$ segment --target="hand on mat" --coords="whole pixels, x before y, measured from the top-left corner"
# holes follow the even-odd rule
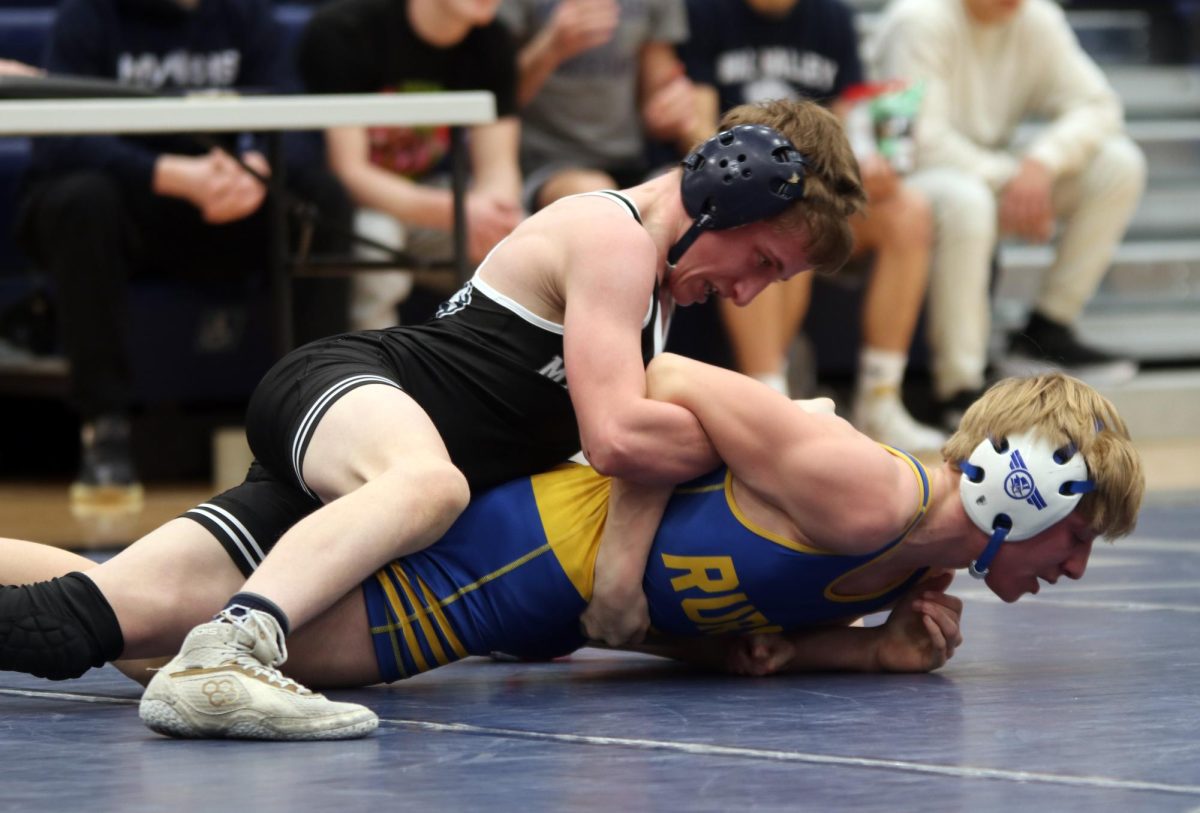
[[[605,548],[601,546],[595,571],[595,579],[592,599],[580,620],[585,634],[590,641],[601,642],[610,646],[628,646],[642,643],[650,626],[647,601],[641,586],[640,572],[633,578],[616,573],[617,568],[607,567],[599,559],[603,557]]]
[[[963,640],[959,623],[963,607],[962,600],[945,592],[953,578],[953,572],[947,572],[922,581],[906,593],[897,603],[885,624],[878,628],[880,636],[877,646],[876,657],[880,670],[892,672],[925,672],[938,669],[950,659]]]

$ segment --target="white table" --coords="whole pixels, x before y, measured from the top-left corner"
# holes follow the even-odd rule
[[[461,127],[492,122],[496,116],[493,94],[481,91],[389,94],[349,94],[262,96],[206,95],[170,98],[89,98],[120,86],[95,81],[76,83],[85,98],[57,98],[71,93],[72,80],[0,77],[0,136],[24,136],[151,133],[274,132],[289,130],[317,130],[338,126],[397,126],[450,125],[455,217],[455,253],[460,277],[466,273],[465,205],[466,163]],[[291,348],[291,301],[290,270],[277,244],[271,271],[276,310],[276,336],[280,352]],[[274,194],[279,241],[287,240],[280,194]],[[273,190],[282,194],[283,167],[274,155]],[[29,98],[43,88],[51,98]]]

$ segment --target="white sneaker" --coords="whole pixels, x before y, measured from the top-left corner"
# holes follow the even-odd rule
[[[153,676],[140,702],[139,716],[150,729],[163,735],[182,738],[227,738],[281,740],[325,740],[363,737],[376,729],[379,720],[374,712],[358,704],[331,701],[282,675],[276,667],[287,659],[284,637],[276,619],[267,613],[251,609],[240,618],[226,610],[215,620],[196,627],[188,635],[179,654]]]
[[[948,436],[938,429],[918,422],[908,413],[897,395],[880,395],[872,397],[860,397],[856,399],[853,416],[853,423],[861,431],[877,441],[908,452],[935,452],[940,450]]]

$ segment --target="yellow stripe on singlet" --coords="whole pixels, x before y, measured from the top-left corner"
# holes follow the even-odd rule
[[[434,651],[435,659],[440,654],[442,658],[438,658],[438,665],[446,664],[445,655],[425,615],[405,572],[401,568],[397,568],[396,573],[409,604],[414,609],[410,619],[414,619],[419,625],[426,640],[430,642],[430,647]],[[424,672],[430,668],[422,650],[416,641],[414,636],[413,646],[409,649],[419,672]],[[411,629],[411,620],[407,628]]]
[[[720,490],[725,487],[723,483],[716,483],[702,486],[683,488],[676,488],[673,493],[682,495],[691,494],[698,494],[711,492]]]
[[[468,654],[456,634],[433,593],[423,581],[417,578],[418,584],[426,601],[427,612],[432,614],[449,646],[458,658],[464,658]]]
[[[466,595],[503,576],[531,560],[551,551],[550,544],[544,544],[534,550],[469,584],[457,590],[445,598],[438,600],[434,606],[438,608],[444,608]],[[395,608],[399,623],[416,621],[418,613],[407,613],[395,592],[388,590],[389,600]],[[396,628],[396,624],[392,623],[370,628],[372,633],[390,632]],[[386,590],[389,586],[386,580],[382,580]],[[392,564],[391,568],[395,569],[398,565]]]
[[[372,634],[386,631],[389,635],[395,660],[404,677],[409,676],[405,667],[400,645],[396,633],[397,628],[407,631],[407,628],[402,620],[405,614],[404,606],[389,575],[389,570],[381,570],[376,572],[376,577],[387,596],[389,605],[397,621],[372,630]],[[398,565],[393,564],[388,568],[392,571],[398,570]]]

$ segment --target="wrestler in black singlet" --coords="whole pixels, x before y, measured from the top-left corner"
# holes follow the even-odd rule
[[[492,288],[476,274],[426,324],[342,335],[312,343],[289,354],[269,372],[254,394],[247,415],[247,432],[254,455],[271,474],[310,491],[300,477],[304,451],[321,416],[336,399],[357,386],[372,383],[392,384],[406,391],[427,412],[444,440],[454,463],[465,473],[473,491],[551,468],[580,450],[578,426],[566,387],[562,326],[537,316]],[[662,348],[665,332],[658,302],[659,287],[656,282],[642,330],[642,353],[645,364]],[[635,219],[642,222],[633,202],[617,192],[595,192],[626,208]]]

